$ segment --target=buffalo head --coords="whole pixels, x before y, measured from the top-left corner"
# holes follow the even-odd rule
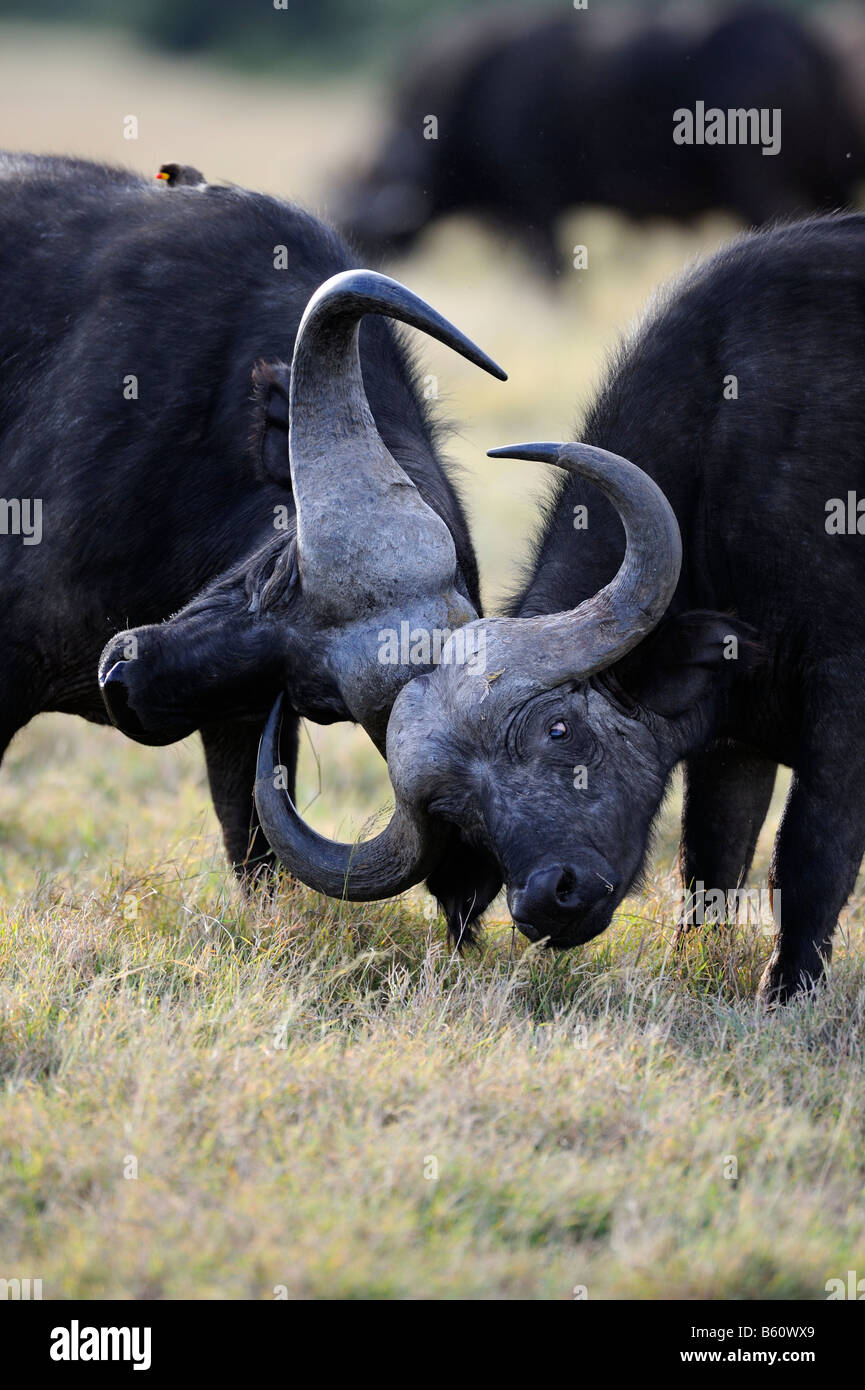
[[[611,583],[571,612],[479,620],[453,638],[437,669],[406,684],[394,704],[387,735],[388,766],[396,797],[395,819],[379,839],[358,846],[336,845],[312,834],[269,774],[277,744],[278,711],[273,712],[262,741],[257,798],[261,822],[272,847],[307,883],[349,898],[371,896],[369,862],[377,863],[385,837],[391,857],[394,842],[404,848],[403,864],[416,858],[417,868],[404,882],[418,881],[441,828],[455,823],[481,856],[496,862],[507,887],[511,915],[526,936],[565,949],[602,932],[641,868],[651,827],[671,769],[705,734],[712,708],[737,662],[724,660],[748,634],[743,625],[716,613],[683,613],[656,630],[676,590],[681,562],[681,538],[673,510],[656,484],[632,463],[600,448],[584,445],[537,444],[492,451],[495,457],[524,457],[553,463],[593,481],[618,509],[626,534],[626,556]],[[462,657],[481,648],[486,656],[482,672]]]
[[[382,659],[381,630],[399,629],[402,622],[428,633],[449,633],[477,617],[460,570],[451,531],[388,451],[376,428],[364,390],[358,347],[359,320],[366,314],[385,315],[426,331],[502,380],[502,370],[435,311],[395,281],[370,271],[347,271],[328,280],[310,299],[297,333],[287,390],[288,440],[291,492],[286,491],[286,526],[168,621],[118,633],[103,651],[98,678],[111,720],[130,737],[152,745],[172,742],[207,724],[235,718],[264,719],[279,690],[286,691],[294,712],[321,722],[343,719],[359,722],[384,752],[388,716],[399,688],[418,668]]]

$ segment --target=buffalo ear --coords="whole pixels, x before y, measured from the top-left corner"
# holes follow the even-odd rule
[[[688,712],[710,695],[726,690],[736,677],[751,670],[760,663],[762,653],[753,628],[739,620],[720,613],[705,611],[691,611],[664,621],[660,627],[615,667],[615,681],[637,704],[664,717],[673,718]]]
[[[254,462],[261,475],[268,477],[284,486],[291,487],[288,444],[290,367],[284,362],[277,360],[272,362],[258,361],[252,371],[253,397],[253,418],[250,449]]]

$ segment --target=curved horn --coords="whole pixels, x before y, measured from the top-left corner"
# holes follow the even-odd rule
[[[286,791],[276,787],[274,773],[279,764],[279,740],[283,702],[281,694],[271,711],[260,742],[254,800],[263,832],[276,856],[290,872],[308,886],[327,895],[352,901],[374,901],[399,894],[425,877],[437,855],[440,837],[433,830],[397,802],[391,821],[382,832],[369,841],[352,844],[333,841],[319,834],[305,822]]]
[[[290,387],[289,455],[298,526],[298,564],[301,586],[324,617],[335,625],[377,608],[390,589],[405,597],[452,578],[455,565],[454,541],[444,521],[425,502],[380,438],[367,401],[358,349],[359,323],[364,314],[385,315],[425,331],[503,381],[507,377],[500,367],[431,307],[391,278],[368,270],[350,270],[332,277],[315,292],[306,308],[295,340]],[[374,530],[375,545],[367,544],[367,527]]]
[[[675,514],[660,488],[645,472],[624,458],[589,444],[534,443],[489,450],[489,456],[551,463],[595,484],[616,508],[625,528],[626,552],[619,571],[606,587],[571,611],[528,618],[505,619],[489,625],[495,653],[488,652],[487,663],[530,658],[532,677],[552,686],[568,680],[584,678],[614,663],[629,651],[661,620],[673,596],[681,569],[681,538]]]

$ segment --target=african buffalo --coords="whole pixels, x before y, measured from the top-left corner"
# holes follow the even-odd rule
[[[409,359],[382,315],[419,327],[500,378],[502,371],[432,309],[391,279],[355,267],[336,235],[310,216],[279,200],[238,189],[178,188],[166,197],[153,180],[81,161],[8,154],[0,159],[0,274],[4,289],[0,350],[0,480],[7,523],[0,544],[3,670],[0,749],[37,713],[54,709],[108,723],[144,743],[167,743],[201,728],[212,795],[231,860],[244,867],[267,853],[257,834],[252,798],[257,744],[267,711],[282,689],[297,717],[358,720],[383,750],[388,711],[401,682],[418,668],[381,664],[377,634],[396,611],[417,625],[450,630],[480,613],[477,567],[463,512],[447,477]],[[289,782],[293,781],[297,718],[282,749]]]
[[[477,848],[474,865],[466,854],[461,899],[467,928],[503,878],[513,919],[527,936],[564,949],[601,933],[640,874],[655,817],[674,765],[684,760],[686,781],[680,862],[683,883],[734,891],[747,875],[779,762],[793,768],[793,782],[776,841],[770,879],[775,894],[776,942],[760,988],[767,1002],[780,1001],[822,975],[838,916],[853,887],[865,846],[865,460],[865,216],[847,215],[801,222],[743,238],[685,277],[622,351],[586,423],[584,444],[527,445],[495,451],[495,456],[545,459],[570,473],[550,501],[530,580],[509,616],[478,621],[487,654],[485,679],[452,662],[407,684],[394,703],[387,736],[388,764],[397,799],[391,836],[421,864],[454,823]],[[370,851],[314,844],[287,797],[271,784],[278,708],[263,737],[256,799],[270,845],[310,884],[359,897],[353,865]]]
[[[366,170],[336,194],[336,218],[366,256],[406,251],[428,225],[451,213],[476,213],[519,237],[539,267],[554,273],[560,266],[556,222],[569,208],[589,204],[608,206],[634,218],[661,217],[683,220],[721,208],[750,224],[849,205],[856,180],[865,177],[865,148],[833,53],[811,29],[786,12],[758,8],[683,18],[683,13],[634,22],[590,8],[546,13],[496,10],[453,22],[415,45],[396,89],[389,129]]]

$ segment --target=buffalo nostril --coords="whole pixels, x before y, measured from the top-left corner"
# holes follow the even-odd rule
[[[126,735],[135,738],[143,738],[145,731],[140,719],[129,703],[129,693],[124,677],[124,668],[128,663],[118,660],[100,681],[105,704],[113,723]]]
[[[555,890],[556,899],[561,905],[566,905],[573,896],[577,886],[577,879],[575,871],[569,865],[561,870]]]
[[[117,684],[123,681],[123,671],[127,663],[123,660],[117,660],[104,675],[100,676],[100,684],[103,688],[107,685],[112,684]]]

